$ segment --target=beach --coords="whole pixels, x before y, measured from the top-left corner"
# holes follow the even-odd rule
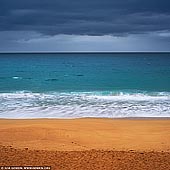
[[[170,119],[144,118],[140,119],[113,119],[91,118],[84,118],[80,119],[0,119],[0,165],[3,166],[11,165],[15,166],[24,165],[37,165],[35,166],[46,165],[50,166],[54,169],[160,169],[170,169]]]

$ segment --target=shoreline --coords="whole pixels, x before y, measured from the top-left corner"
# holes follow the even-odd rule
[[[72,117],[74,118],[70,117],[66,118],[66,117],[62,118],[58,118],[50,117],[52,118],[48,117],[50,118],[46,117],[48,118],[42,118],[36,117],[38,118],[0,118],[0,122],[2,120],[71,120],[86,119],[104,119],[108,120],[106,119],[115,120],[160,120],[158,119],[163,120],[170,120],[170,117],[111,117],[113,118],[109,117]]]

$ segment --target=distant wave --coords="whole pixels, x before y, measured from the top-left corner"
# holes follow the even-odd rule
[[[111,118],[132,117],[170,117],[170,92],[156,92],[134,91],[130,91],[104,91],[82,92],[60,92],[38,93],[34,93],[26,91],[21,91],[9,93],[0,93],[0,118],[67,118],[90,117],[107,117]]]
[[[14,77],[11,78],[15,79],[22,79],[22,77],[14,76]]]

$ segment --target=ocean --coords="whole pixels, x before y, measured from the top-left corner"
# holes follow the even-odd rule
[[[137,117],[170,117],[170,53],[30,53],[26,54],[18,53],[4,54],[0,53],[0,118],[70,118],[91,117],[114,118]]]

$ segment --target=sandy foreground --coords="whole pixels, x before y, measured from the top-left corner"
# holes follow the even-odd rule
[[[21,120],[14,120],[0,119],[0,166],[7,166],[11,165],[21,166],[25,165],[50,166],[54,169],[132,169],[170,169],[170,119],[99,119],[86,118],[82,119],[43,119]]]

